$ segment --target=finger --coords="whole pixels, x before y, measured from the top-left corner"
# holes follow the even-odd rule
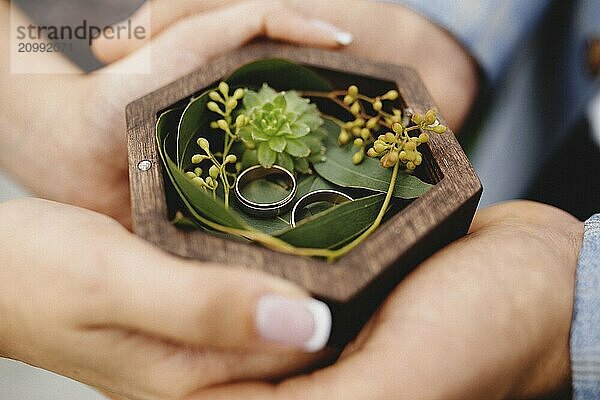
[[[151,35],[160,37],[162,33],[172,30],[179,35],[175,43],[179,42],[183,45],[193,42],[202,47],[210,47],[208,54],[234,48],[257,36],[263,35],[273,39],[304,45],[320,47],[336,47],[349,45],[353,39],[351,34],[321,20],[308,18],[284,5],[279,0],[257,0],[238,2],[228,0],[198,1],[184,2],[185,4],[173,6],[172,2],[160,0],[152,3],[152,11],[149,6],[143,7],[133,18],[134,26],[143,26],[144,22],[150,19],[150,13],[152,13],[151,34],[140,40],[127,38],[107,40],[104,36],[94,42],[93,51],[97,58],[106,63],[111,63],[133,53],[147,43]],[[213,29],[220,31],[219,34],[210,34]],[[169,42],[174,50],[178,49],[173,42]],[[232,4],[227,7],[219,7],[225,4]],[[207,53],[202,48],[200,53]]]
[[[377,366],[370,368],[365,359],[357,357],[318,371],[312,374],[292,378],[278,384],[259,382],[242,383],[217,386],[202,390],[185,399],[188,400],[303,400],[307,399],[316,400],[328,400],[339,399],[350,400],[369,399],[376,400],[389,398],[390,393],[385,394],[381,388],[390,386],[383,381],[387,378],[391,383],[396,379],[389,373],[382,372]],[[380,381],[384,386],[378,385]]]
[[[124,26],[130,21],[133,27],[150,25],[143,39],[133,39],[128,36],[124,36],[114,39],[107,39],[104,35],[93,41],[92,50],[97,59],[106,64],[109,64],[122,58],[134,52],[149,41],[152,37],[157,35],[178,21],[194,14],[198,14],[224,6],[240,0],[190,0],[177,2],[160,0],[153,0],[145,3],[130,17],[128,21],[118,23],[114,25],[115,30],[120,26]]]
[[[315,352],[324,348],[329,337],[331,326],[331,315],[327,305],[310,297],[303,291],[289,283],[261,273],[187,261],[166,254],[134,237],[125,246],[122,241],[111,256],[111,262],[118,267],[108,286],[113,288],[110,298],[97,314],[90,316],[90,323],[124,328],[149,334],[180,343],[220,348],[249,348],[263,347],[269,344],[279,347],[298,349],[308,352]]]
[[[103,69],[106,74],[93,74],[93,82],[98,87],[91,90],[100,94],[92,100],[100,103],[105,110],[109,106],[112,110],[103,114],[121,116],[124,108],[129,102],[163,86],[196,69],[215,56],[232,50],[255,37],[265,33],[271,37],[286,39],[302,43],[337,45],[337,31],[313,20],[306,23],[305,18],[278,5],[277,1],[261,0],[252,2],[247,1],[209,13],[184,19],[165,31],[150,44],[121,60]],[[152,74],[136,74],[134,80],[129,72],[144,70],[150,61]],[[101,119],[100,124],[120,123]]]

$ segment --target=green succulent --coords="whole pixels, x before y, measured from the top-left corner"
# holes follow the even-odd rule
[[[317,107],[308,100],[299,96],[295,91],[277,92],[265,83],[258,92],[247,90],[243,100],[243,107],[237,119],[243,124],[239,131],[239,135],[246,148],[241,162],[246,166],[259,164],[266,168],[276,164],[292,171],[296,170],[302,173],[310,173],[310,164],[324,161],[325,148],[322,143],[325,133],[322,129],[323,120]]]

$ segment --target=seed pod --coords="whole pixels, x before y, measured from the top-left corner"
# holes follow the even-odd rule
[[[357,127],[353,127],[352,130],[352,134],[357,137],[361,136],[360,135],[361,128]]]
[[[383,97],[382,95],[382,99],[386,100],[390,100],[392,101],[396,100],[399,96],[399,95],[398,91],[394,90],[389,90]]]
[[[375,141],[375,142],[373,147],[377,153],[381,153],[385,151],[388,147],[388,145],[384,142],[380,140]]]
[[[357,86],[355,85],[351,85],[348,89],[348,94],[351,96],[355,98],[359,94],[359,90]]]
[[[424,121],[426,125],[431,125],[435,123],[437,115],[437,112],[434,110],[428,110],[426,114],[425,115]]]
[[[227,156],[224,161],[224,164],[235,164],[237,161],[237,157],[235,155],[231,154]]]
[[[417,167],[418,166],[422,164],[422,155],[418,153],[417,153],[415,161],[414,159],[414,163]]]
[[[443,125],[438,125],[433,128],[433,131],[438,134],[443,134],[447,131],[447,127]]]
[[[207,152],[209,151],[210,147],[210,145],[207,139],[205,138],[199,138],[197,141],[198,146],[203,150]]]
[[[361,128],[365,125],[365,120],[362,118],[358,118],[354,121],[354,125]]]
[[[245,95],[245,90],[241,88],[237,88],[233,95],[233,98],[237,100],[241,100]]]
[[[185,174],[188,178],[193,179],[197,177],[197,175],[193,172],[186,172]]]
[[[214,121],[210,123],[210,127],[213,129],[218,129],[219,127],[216,121]]]
[[[219,168],[217,166],[213,165],[214,166],[211,166],[209,170],[209,174],[212,179],[217,179],[218,175],[219,177],[220,172]]]
[[[394,151],[391,151],[382,157],[380,161],[381,165],[385,168],[390,168],[396,165],[398,161],[398,153]]]
[[[424,119],[422,115],[418,113],[414,113],[411,118],[412,122],[416,124],[417,125],[421,125]]]
[[[219,91],[224,95],[222,96],[228,97],[229,91],[229,85],[225,82],[221,82],[219,85]]]
[[[247,124],[247,121],[245,115],[241,114],[236,118],[236,120],[235,124],[237,129],[239,129],[243,127]]]
[[[407,161],[406,157],[407,155],[406,151],[402,150],[401,152],[400,150],[399,156],[399,160],[403,162]]]
[[[222,102],[223,103],[224,101],[220,94],[214,91],[211,91],[209,94],[209,98],[214,101],[218,102]]]
[[[352,160],[355,165],[361,164],[364,159],[364,152],[361,150],[353,155]]]
[[[414,171],[416,167],[416,165],[412,162],[408,162],[406,165],[407,170],[410,171]]]
[[[351,137],[351,135],[344,129],[342,129],[338,137],[338,141],[340,145],[344,145],[348,143],[350,141]]]
[[[229,126],[227,122],[223,119],[221,119],[217,121],[217,124],[220,129],[224,131],[228,131],[229,130]]]
[[[199,164],[206,159],[206,157],[202,155],[198,154],[195,155],[191,157],[193,158],[191,160],[193,164]]]
[[[352,106],[350,110],[353,115],[359,115],[361,110],[360,105],[358,102],[355,102]]]
[[[400,123],[396,122],[394,122],[391,126],[392,130],[396,133],[401,133],[403,131],[403,127]]]
[[[234,110],[238,105],[238,101],[233,98],[230,98],[227,102],[227,106],[230,110]]]
[[[381,98],[377,98],[373,104],[373,109],[376,111],[381,111],[383,107],[383,105],[380,99]]]
[[[427,143],[429,140],[429,135],[427,133],[423,133],[419,135],[419,142],[422,143]]]
[[[343,102],[344,104],[349,106],[350,105],[354,102],[354,98],[352,96],[348,95],[346,95],[343,100]]]
[[[413,141],[409,141],[404,145],[404,149],[408,152],[412,152],[412,151],[416,150],[416,145]]]
[[[374,117],[367,121],[366,126],[368,129],[372,129],[375,128],[378,123],[379,119],[380,118]]]
[[[395,134],[391,132],[387,132],[385,135],[385,142],[390,143],[396,143],[397,139]]]
[[[206,182],[200,177],[195,177],[192,179],[192,183],[193,183],[198,187],[203,188],[206,186]]]
[[[216,102],[209,102],[207,105],[207,107],[210,111],[218,113],[220,113],[222,112],[220,108]]]
[[[364,140],[368,140],[371,136],[371,131],[369,129],[365,128],[363,128],[360,133],[361,138]]]
[[[194,169],[194,173],[196,176],[200,176],[204,173],[203,172],[202,168],[198,167]]]
[[[358,147],[362,147],[364,143],[363,139],[361,138],[356,138],[353,143],[354,145],[354,146]]]

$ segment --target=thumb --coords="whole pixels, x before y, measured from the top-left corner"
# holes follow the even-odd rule
[[[115,253],[118,277],[110,286],[114,289],[109,304],[94,317],[96,324],[100,318],[105,324],[142,332],[181,343],[206,347],[229,348],[245,348],[280,347],[313,352],[323,349],[329,337],[331,325],[331,315],[328,307],[323,303],[311,298],[303,291],[290,283],[262,273],[185,260],[171,256],[132,236],[127,246],[119,245],[120,251]]]

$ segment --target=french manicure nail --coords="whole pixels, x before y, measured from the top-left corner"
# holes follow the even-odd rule
[[[264,341],[300,348],[307,352],[316,352],[322,350],[326,345],[330,335],[332,320],[331,313],[326,303],[313,299],[294,299],[273,295],[264,295],[257,303],[255,322],[258,334]]]
[[[347,46],[351,44],[354,40],[354,36],[351,32],[345,31],[327,22],[320,20],[316,19],[311,21],[316,29],[322,30],[331,34],[337,43],[343,46]]]

